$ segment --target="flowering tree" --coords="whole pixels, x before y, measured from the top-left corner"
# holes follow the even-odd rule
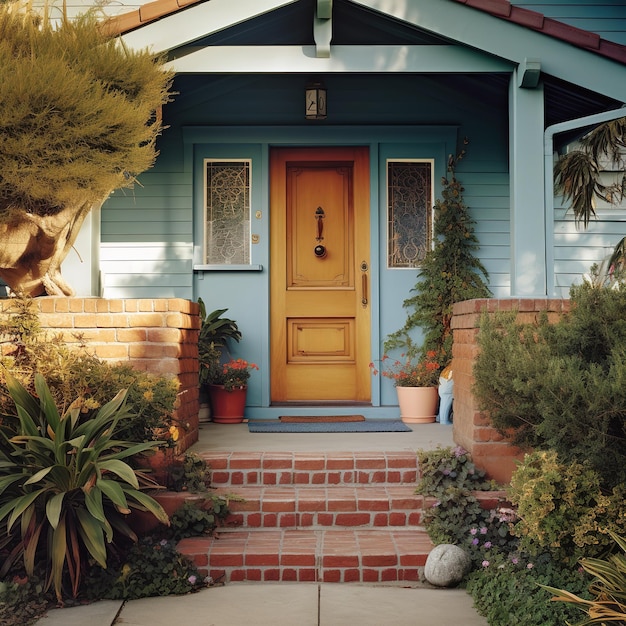
[[[172,75],[164,71],[160,60],[147,52],[133,52],[103,33],[94,14],[90,13],[71,21],[64,17],[58,26],[13,2],[0,3],[0,206],[0,276],[14,292],[26,295],[72,295],[72,288],[62,279],[60,266],[73,245],[84,219],[94,204],[103,201],[114,189],[132,186],[137,175],[152,166],[156,157],[155,139],[163,128],[157,111],[168,101]]]

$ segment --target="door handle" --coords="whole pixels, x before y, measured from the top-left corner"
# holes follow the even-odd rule
[[[362,279],[362,296],[361,303],[363,307],[367,307],[368,303],[368,276],[367,272],[368,268],[368,264],[364,261],[361,263]]]
[[[322,207],[318,207],[315,213],[315,218],[317,222],[317,235],[316,240],[318,243],[314,249],[314,253],[316,257],[320,258],[324,258],[326,255],[326,250],[325,246],[320,243],[324,240],[323,233],[323,220],[325,217],[325,213]]]

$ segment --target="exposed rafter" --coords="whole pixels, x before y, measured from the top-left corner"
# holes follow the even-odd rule
[[[317,0],[316,11],[314,18],[314,37],[316,45],[316,57],[321,58],[330,58],[330,48],[332,37],[332,0]]]

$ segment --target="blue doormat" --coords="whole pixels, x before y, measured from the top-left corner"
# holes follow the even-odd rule
[[[369,432],[410,432],[413,430],[399,420],[369,420],[354,422],[309,422],[305,423],[291,422],[281,422],[277,420],[268,420],[266,421],[256,421],[248,422],[249,432],[254,433],[339,433],[344,432],[348,433]]]

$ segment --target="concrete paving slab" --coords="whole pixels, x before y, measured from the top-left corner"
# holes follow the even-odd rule
[[[332,585],[321,585],[320,594],[320,619],[319,626],[345,626],[357,624],[361,626],[460,626],[487,626],[487,621],[477,613],[473,606],[473,599],[462,589],[436,589],[424,587],[409,588],[364,586],[352,584]]]
[[[52,609],[43,617],[36,622],[36,626],[111,626],[114,622],[123,604],[123,601],[111,600],[103,600],[87,605],[56,609]]]
[[[177,624],[193,626],[318,626],[318,586],[314,584],[290,584],[270,585],[241,583],[207,589],[185,596],[149,598],[126,602],[116,625],[133,626],[171,626]]]

